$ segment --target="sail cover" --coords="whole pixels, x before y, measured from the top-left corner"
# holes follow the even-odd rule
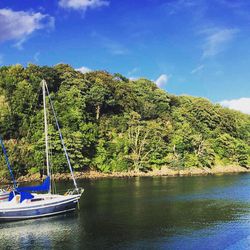
[[[50,177],[48,176],[41,185],[35,186],[20,187],[16,188],[16,191],[19,192],[48,192],[50,188]]]
[[[21,203],[25,200],[30,200],[34,198],[35,197],[31,194],[27,192],[20,192],[20,193],[15,191],[11,191],[13,192],[10,192],[8,200],[11,201],[12,201],[15,196],[16,198],[18,194],[20,196],[19,200],[20,198],[19,202]]]
[[[30,200],[34,198],[35,197],[31,194],[27,192],[20,192],[20,197],[21,195],[20,202],[21,203],[25,200]]]

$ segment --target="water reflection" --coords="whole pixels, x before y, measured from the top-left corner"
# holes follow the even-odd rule
[[[216,226],[228,221],[237,221],[242,214],[247,213],[249,208],[248,203],[225,199],[225,200],[219,196],[202,198],[198,195],[213,193],[213,190],[217,189],[218,193],[225,188],[235,186],[236,188],[244,176],[238,176],[204,177],[180,178],[151,178],[120,180],[106,180],[96,183],[94,187],[91,185],[92,190],[86,190],[87,198],[84,205],[87,206],[84,225],[87,232],[92,232],[92,235],[86,234],[85,242],[93,242],[92,247],[105,247],[109,248],[118,244],[121,247],[129,243],[154,239],[154,243],[160,238],[170,238],[176,235],[184,235],[193,231]],[[181,199],[182,195],[192,197],[192,199]],[[89,217],[87,214],[91,209],[93,217]],[[93,240],[98,238],[100,241]],[[106,188],[112,186],[112,189]]]
[[[68,249],[151,249],[232,249],[233,245],[241,249],[249,243],[250,221],[249,205],[250,188],[250,175],[230,175],[226,176],[218,176],[171,178],[160,177],[154,178],[110,179],[93,181],[87,180],[79,182],[86,189],[81,201],[81,210],[77,216],[76,214],[39,220],[4,224],[0,224],[0,248],[6,247],[11,248],[38,249],[42,248],[51,249],[59,248]],[[59,185],[59,190],[67,188],[72,184],[66,182]]]
[[[72,245],[78,250],[80,246],[77,239],[71,235],[84,235],[83,231],[80,227],[79,218],[76,213],[71,215],[67,215],[47,218],[8,223],[4,223],[0,224],[0,237],[1,239],[0,248],[13,249],[52,249],[59,248],[62,242],[65,247],[68,246],[72,249]]]

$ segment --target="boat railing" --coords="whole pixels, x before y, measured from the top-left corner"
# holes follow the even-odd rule
[[[13,188],[13,187],[9,185],[5,185],[0,188],[0,193],[3,192],[8,192],[14,189]]]
[[[64,195],[72,195],[81,194],[85,191],[84,190],[83,188],[77,188],[73,189],[68,189]]]

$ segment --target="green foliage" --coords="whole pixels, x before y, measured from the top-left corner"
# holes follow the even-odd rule
[[[20,65],[0,67],[0,132],[4,139],[16,175],[38,172],[45,165],[42,99],[40,83],[43,78],[48,84],[73,167],[78,171],[82,171],[92,168],[103,172],[126,171],[132,170],[141,171],[146,171],[167,165],[172,168],[179,169],[194,167],[211,167],[217,163],[230,164],[235,164],[247,167],[250,161],[249,155],[250,149],[250,116],[215,105],[205,99],[186,96],[173,96],[157,87],[155,83],[146,79],[130,80],[118,73],[113,75],[103,71],[96,71],[83,74],[64,64],[59,64],[53,67],[42,67],[30,64],[25,68]],[[53,172],[68,172],[67,164],[51,110],[48,110],[49,121],[50,153],[52,157]],[[6,175],[5,163],[1,153],[0,160],[0,175]]]

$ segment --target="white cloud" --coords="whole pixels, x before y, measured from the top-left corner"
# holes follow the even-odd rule
[[[54,18],[48,15],[41,14],[40,12],[35,13],[33,12],[18,11],[14,11],[10,9],[0,9],[0,42],[9,41],[7,40],[12,40],[16,41],[16,46],[20,48],[24,41],[34,32],[41,29],[50,28],[54,27]]]
[[[103,41],[104,43],[102,45],[104,48],[108,50],[111,54],[116,55],[125,55],[129,53],[128,49],[126,48],[121,44],[115,41],[108,39],[107,38],[105,42],[105,38]]]
[[[128,80],[135,81],[141,78],[139,77],[132,76],[128,78],[130,79]]]
[[[204,65],[200,65],[195,68],[189,73],[194,74],[195,74],[203,70],[205,66]]]
[[[96,32],[93,32],[91,35],[93,39],[97,42],[98,46],[100,46],[104,48],[106,50],[111,54],[117,56],[125,55],[129,53],[129,51],[123,44],[119,42],[102,35]]]
[[[233,1],[223,0],[219,0],[219,3],[224,5],[225,6],[229,8],[236,9],[241,8],[242,12],[244,9],[245,8],[249,7],[249,2],[247,1]]]
[[[40,52],[39,51],[35,53],[33,58],[35,62],[39,62]]]
[[[237,110],[247,114],[250,114],[250,98],[238,98],[240,99],[226,100],[222,101],[219,103],[223,106],[227,107],[231,109]]]
[[[203,58],[213,57],[224,50],[226,45],[231,41],[232,41],[239,30],[235,29],[226,28],[222,29],[215,28],[213,29],[207,29],[200,32],[203,35],[205,35],[205,42],[203,46]]]
[[[133,76],[137,73],[138,73],[139,69],[136,67],[134,68],[127,73],[127,75],[130,80],[134,80],[138,78],[138,77]]]
[[[84,11],[88,9],[89,8],[93,9],[96,8],[107,6],[109,5],[109,1],[103,0],[60,0],[59,3],[59,5],[63,8],[65,8],[77,10],[82,10]]]
[[[168,14],[172,15],[175,14],[181,10],[184,11],[182,10],[192,9],[201,3],[197,2],[199,1],[191,0],[178,0],[174,1],[167,1],[164,5],[166,8],[168,12]]]
[[[108,49],[110,49],[111,54],[116,55],[126,55],[128,52],[128,50],[123,48],[120,48],[116,46],[110,45],[112,46],[107,46]]]
[[[75,69],[75,70],[80,72],[84,74],[85,73],[91,72],[92,70],[86,67],[82,66],[82,67]]]
[[[155,82],[158,87],[163,87],[167,84],[169,80],[169,76],[165,74],[163,74],[161,75],[157,78]]]

